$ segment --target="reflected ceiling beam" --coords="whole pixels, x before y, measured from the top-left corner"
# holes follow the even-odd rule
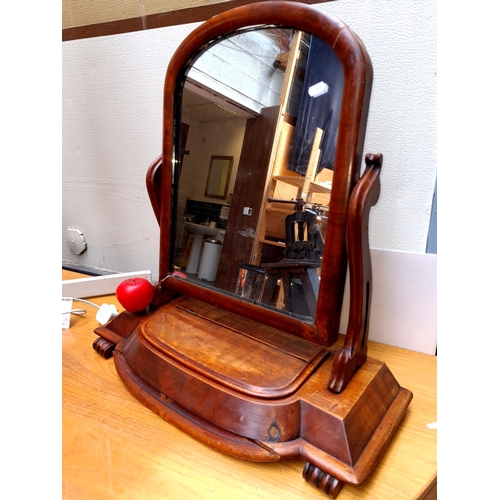
[[[198,121],[203,122],[213,121],[218,119],[239,118],[237,117],[250,118],[256,118],[259,114],[236,103],[210,89],[199,86],[190,81],[186,81],[183,89],[187,90],[183,97],[183,109],[194,116],[191,116]]]

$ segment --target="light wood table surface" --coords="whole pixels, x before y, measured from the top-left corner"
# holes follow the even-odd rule
[[[98,325],[95,317],[96,309],[74,301],[74,307],[88,309],[84,316],[72,315],[70,329],[62,330],[62,380],[63,400],[62,499],[149,499],[183,500],[188,499],[285,499],[289,500],[328,499],[326,495],[303,480],[302,471],[305,462],[299,459],[265,464],[248,462],[226,456],[184,434],[139,403],[127,390],[118,376],[112,359],[106,360],[93,351],[92,344],[96,337],[93,331]],[[360,487],[345,485],[338,500],[363,499],[391,500],[404,499],[436,499],[437,469],[436,430],[426,427],[437,420],[436,399],[436,377],[437,357],[370,342],[368,355],[386,363],[401,385],[413,392],[413,398],[401,424],[374,471]],[[123,310],[114,296],[89,298],[95,304],[114,303],[119,311]],[[63,279],[71,279],[83,276],[63,270]]]

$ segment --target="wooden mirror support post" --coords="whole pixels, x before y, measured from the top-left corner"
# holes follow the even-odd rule
[[[148,408],[193,437],[222,452],[246,460],[268,462],[296,458],[305,459],[304,479],[335,499],[344,483],[360,484],[368,477],[398,426],[413,395],[400,386],[386,365],[366,355],[371,293],[371,270],[368,240],[368,220],[371,207],[378,201],[382,155],[366,155],[364,176],[359,177],[372,79],[371,62],[362,44],[345,24],[301,3],[269,1],[234,9],[212,18],[189,35],[171,59],[165,82],[163,154],[150,167],[145,180],[161,233],[160,277],[152,304],[141,314],[124,313],[94,331],[98,336],[92,347],[105,358],[113,357],[118,374],[131,393]],[[281,26],[314,34],[328,43],[340,59],[345,76],[327,229],[315,317],[308,321],[264,308],[240,297],[191,283],[175,272],[172,246],[175,227],[176,169],[182,155],[180,131],[175,128],[184,75],[197,56],[210,44],[240,30],[261,25]],[[350,277],[350,303],[348,327],[343,346],[337,342],[347,263]]]

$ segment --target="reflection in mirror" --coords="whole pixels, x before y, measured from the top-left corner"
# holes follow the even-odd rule
[[[181,118],[184,141],[176,210],[175,266],[187,279],[205,287],[213,288],[294,317],[313,320],[319,291],[326,225],[332,186],[337,133],[343,85],[343,72],[338,58],[327,44],[308,34],[285,28],[269,27],[241,32],[210,45],[195,61],[185,75]]]
[[[212,156],[210,161],[205,192],[205,197],[225,199],[227,195],[229,182],[233,163],[233,156]]]

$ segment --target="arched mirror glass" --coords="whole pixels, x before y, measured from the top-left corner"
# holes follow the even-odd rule
[[[341,63],[331,47],[319,38],[303,31],[274,26],[241,31],[212,43],[195,58],[182,77],[181,101],[177,106],[176,120],[180,123],[180,159],[173,174],[177,181],[172,214],[172,225],[175,229],[172,257],[176,277],[208,289],[217,291],[303,321],[314,321],[320,285],[336,154],[338,129],[344,82],[344,75]],[[221,186],[220,177],[210,184],[215,168],[226,174]]]

